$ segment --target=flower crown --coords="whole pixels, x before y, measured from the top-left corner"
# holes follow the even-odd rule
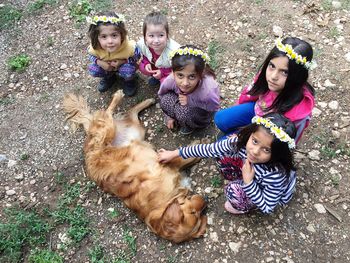
[[[255,123],[259,125],[263,125],[266,128],[270,130],[270,134],[271,133],[278,139],[283,142],[284,142],[288,143],[288,147],[291,149],[295,148],[295,143],[294,139],[289,136],[283,129],[277,126],[267,118],[260,117],[258,116],[254,116],[252,119],[252,123]]]
[[[285,53],[288,58],[296,61],[297,64],[299,64],[303,65],[306,69],[311,70],[317,67],[317,63],[314,61],[307,61],[307,58],[302,56],[294,51],[291,45],[287,44],[285,45],[283,44],[281,39],[279,37],[275,42],[277,49]]]
[[[210,60],[208,54],[199,49],[188,47],[183,47],[185,48],[181,48],[171,51],[169,57],[171,60],[176,54],[181,55],[187,55],[200,56],[204,61],[208,63]]]
[[[125,22],[125,18],[124,15],[118,14],[118,17],[112,16],[100,16],[86,17],[86,21],[90,24],[97,25],[98,22],[108,23],[116,24]]]

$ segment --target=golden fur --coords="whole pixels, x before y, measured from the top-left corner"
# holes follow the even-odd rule
[[[150,144],[144,141],[145,131],[138,119],[138,113],[154,103],[153,99],[145,100],[134,107],[124,116],[114,119],[112,115],[114,110],[124,95],[120,90],[114,94],[111,103],[106,111],[97,111],[92,115],[85,99],[72,94],[66,94],[63,103],[63,108],[68,115],[67,119],[77,125],[83,125],[87,135],[84,147],[87,175],[105,191],[118,197],[143,220],[153,232],[162,237],[177,243],[199,237],[205,233],[207,220],[201,213],[205,205],[204,199],[198,195],[190,196],[188,190],[180,185],[181,178],[179,170],[198,161],[194,159],[187,159],[177,158],[166,164],[159,164],[157,157],[157,153]]]

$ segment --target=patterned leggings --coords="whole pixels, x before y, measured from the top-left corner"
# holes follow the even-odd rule
[[[217,163],[221,172],[221,173],[226,180],[229,180],[229,183],[225,186],[224,190],[226,198],[234,208],[243,212],[248,212],[256,207],[251,200],[246,194],[242,188],[243,181],[242,176],[241,169],[243,165],[243,161],[239,158],[229,157],[224,157],[221,159],[217,159]]]
[[[88,67],[89,74],[94,77],[104,78],[105,77],[111,76],[112,74],[116,74],[122,78],[126,81],[132,80],[135,76],[136,69],[137,69],[135,64],[133,63],[126,63],[121,65],[116,72],[112,71],[112,72],[105,71],[105,70],[95,63],[91,63]]]
[[[204,128],[208,126],[213,116],[213,113],[202,109],[197,107],[192,107],[184,106],[180,105],[177,93],[169,92],[161,97],[160,102],[160,106],[164,113],[168,116],[172,118],[182,127],[189,127],[195,129]]]

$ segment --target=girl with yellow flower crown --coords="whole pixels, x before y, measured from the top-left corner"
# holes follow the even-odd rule
[[[287,37],[282,41],[278,39],[275,45],[266,58],[254,80],[252,84],[244,88],[235,106],[217,112],[214,118],[215,124],[223,134],[230,134],[235,132],[238,128],[243,126],[250,122],[255,115],[261,116],[269,112],[279,112],[295,123],[297,127],[297,142],[301,137],[303,130],[308,126],[312,111],[315,104],[314,93],[314,89],[308,82],[309,70],[313,68],[316,64],[312,61],[313,51],[310,44],[298,38],[292,37]]]
[[[158,158],[161,163],[166,163],[179,156],[185,159],[194,157],[207,158],[216,158],[221,173],[225,179],[229,181],[225,188],[225,195],[227,200],[224,205],[225,210],[233,214],[243,214],[255,209],[259,209],[262,213],[271,213],[279,205],[285,205],[290,201],[294,194],[296,181],[296,173],[294,165],[292,149],[295,148],[295,141],[296,129],[294,123],[279,113],[270,113],[261,117],[255,116],[252,120],[251,124],[242,128],[237,135],[211,144],[201,144],[182,147],[176,150],[168,151],[161,148],[158,152]]]
[[[89,33],[91,44],[88,50],[90,63],[88,69],[91,76],[101,78],[98,88],[99,92],[104,92],[111,88],[116,81],[118,75],[124,81],[123,86],[124,95],[133,96],[136,92],[137,88],[137,84],[135,80],[135,75],[137,67],[137,62],[140,57],[140,53],[135,47],[135,42],[128,39],[124,22],[125,22],[124,16],[113,12],[107,12],[91,17],[87,17],[87,22],[90,24]]]
[[[173,51],[170,55],[171,58],[172,72],[162,83],[158,92],[160,100],[160,106],[165,115],[165,121],[166,125],[169,129],[173,129],[176,125],[180,125],[180,133],[184,135],[191,134],[195,129],[206,128],[210,123],[214,114],[219,108],[220,104],[219,87],[215,79],[215,74],[208,64],[209,59],[208,55],[201,50],[191,45],[187,45]]]

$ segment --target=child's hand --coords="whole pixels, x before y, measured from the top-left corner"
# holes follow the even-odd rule
[[[111,61],[109,64],[116,69],[118,69],[122,64],[126,63],[126,60],[124,59],[118,59],[115,61]]]
[[[187,105],[187,95],[179,94],[179,101],[180,105],[185,106]]]
[[[247,158],[242,168],[242,170],[243,180],[245,184],[248,184],[253,180],[255,173],[254,169],[251,163],[250,163]]]
[[[173,129],[175,125],[175,120],[169,117],[167,119],[166,125],[168,129]]]
[[[153,76],[154,78],[159,80],[161,77],[161,71],[159,70],[154,70],[153,73],[154,71]]]
[[[114,71],[115,69],[115,67],[114,67],[107,62],[102,60],[98,59],[96,63],[102,68],[107,71]]]
[[[152,65],[151,64],[147,64],[145,67],[146,72],[147,72],[152,75],[155,73],[155,70],[152,69]]]
[[[171,161],[173,159],[179,156],[179,150],[168,151],[164,149],[160,149],[159,151],[158,149],[158,161],[161,163],[167,163]]]

